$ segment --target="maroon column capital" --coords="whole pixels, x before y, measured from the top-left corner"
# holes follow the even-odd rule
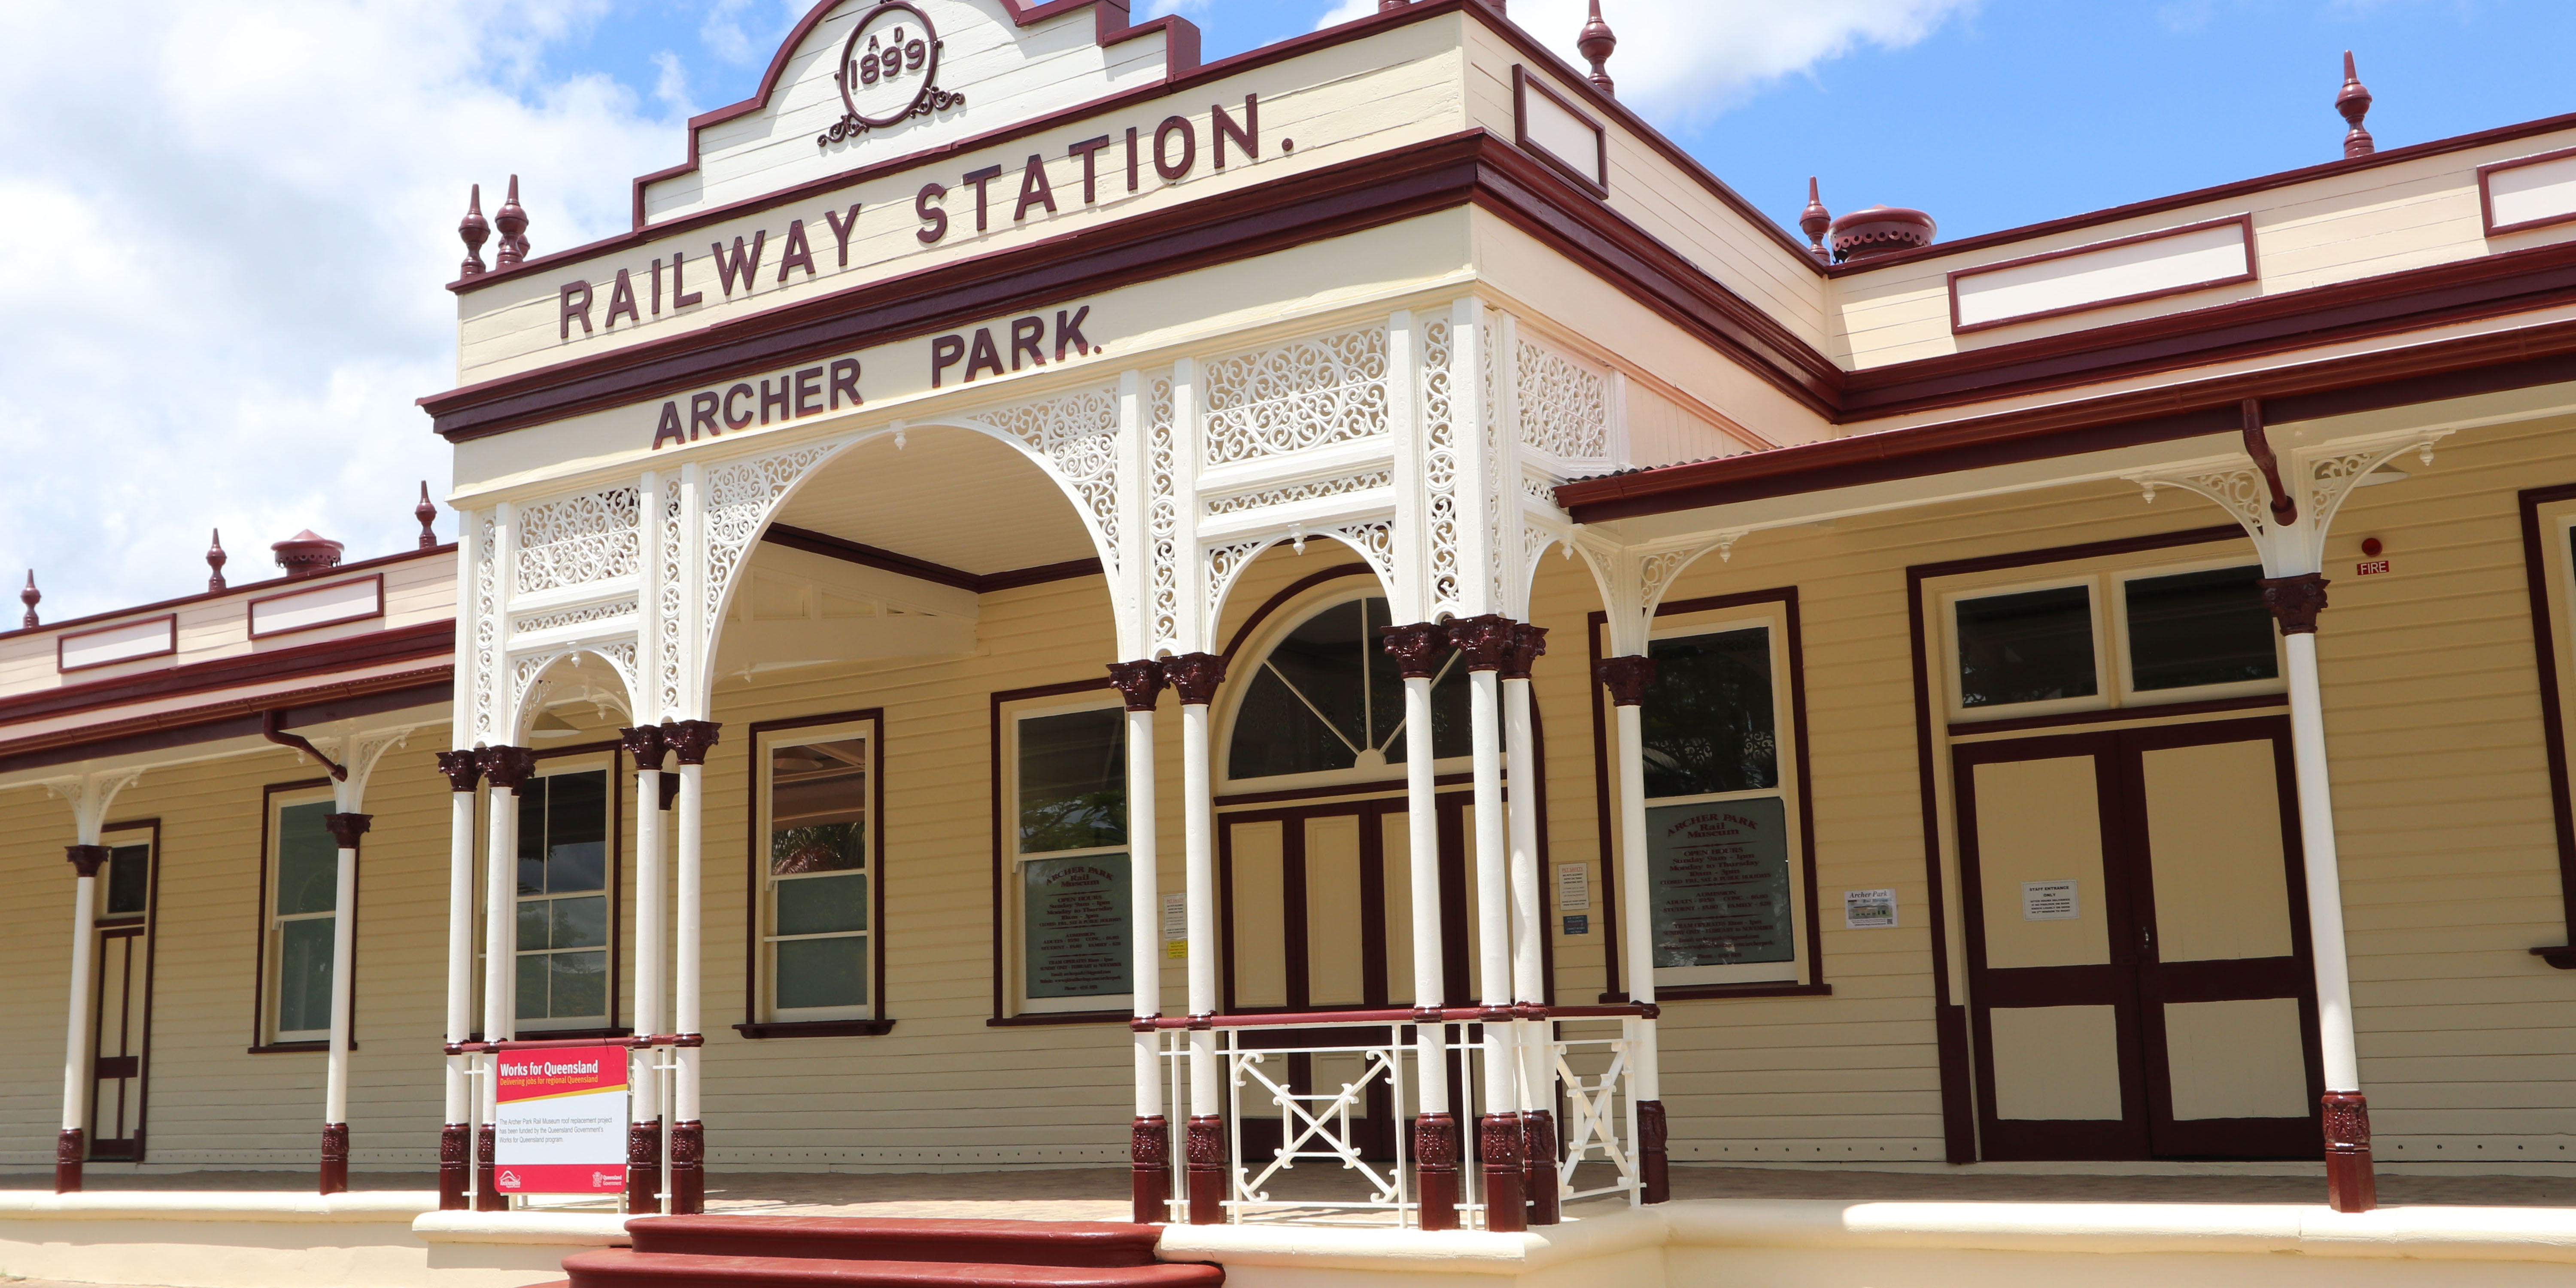
[[[634,759],[638,771],[660,771],[671,748],[666,744],[661,727],[652,725],[620,729],[621,748]]]
[[[465,1210],[469,1205],[468,1193],[470,1178],[471,1131],[466,1123],[446,1123],[441,1128],[438,1156],[440,1211]]]
[[[1159,1224],[1167,1221],[1170,1190],[1169,1123],[1163,1115],[1136,1116],[1131,1127],[1132,1219],[1135,1224]]]
[[[1531,678],[1536,659],[1546,653],[1547,629],[1527,623],[1513,623],[1512,643],[1505,656],[1500,678],[1527,680]]]
[[[1221,656],[1202,652],[1162,659],[1158,664],[1162,678],[1178,695],[1184,706],[1206,706],[1211,704],[1217,690],[1225,680],[1225,662]]]
[[[1595,678],[1610,691],[1615,706],[1641,706],[1647,689],[1653,684],[1657,668],[1652,657],[1638,655],[1607,658],[1596,664]]]
[[[1668,1150],[1668,1126],[1664,1107],[1659,1100],[1639,1100],[1635,1105],[1638,1127],[1637,1155],[1639,1160],[1643,1202],[1654,1205],[1670,1199]]]
[[[1219,1115],[1192,1115],[1188,1120],[1185,1139],[1189,1223],[1195,1225],[1221,1224],[1225,1221],[1224,1201],[1227,1189],[1227,1152],[1223,1118]]]
[[[334,813],[325,816],[324,821],[326,828],[334,836],[339,848],[354,850],[360,847],[360,838],[371,829],[372,815],[360,813]]]
[[[480,784],[483,772],[478,752],[470,748],[436,753],[438,772],[449,780],[452,792],[465,793],[475,791]]]
[[[67,860],[75,869],[78,878],[95,878],[101,868],[111,856],[110,848],[102,845],[72,845],[65,847]]]
[[[1111,682],[1124,696],[1126,710],[1133,712],[1156,710],[1161,692],[1168,686],[1160,662],[1153,659],[1107,664]]]
[[[1483,1175],[1487,1230],[1491,1232],[1517,1232],[1526,1228],[1526,1182],[1522,1151],[1523,1126],[1518,1113],[1485,1114],[1479,1122],[1479,1159]]]
[[[2322,1122],[2330,1206],[2339,1213],[2368,1212],[2376,1207],[2375,1182],[2368,1108],[2363,1092],[2328,1091],[2322,1098]]]
[[[1516,623],[1510,618],[1495,614],[1488,614],[1451,621],[1447,628],[1449,644],[1466,657],[1466,668],[1471,672],[1501,671],[1516,642]]]
[[[2287,577],[2262,579],[2258,581],[2263,602],[2276,618],[2284,635],[2316,633],[2318,614],[2328,606],[2327,588],[2331,583],[2319,573],[2307,573]]]
[[[1403,677],[1409,679],[1433,679],[1450,647],[1447,626],[1437,623],[1419,623],[1406,625],[1379,627],[1385,652],[1396,659]]]
[[[476,752],[478,765],[492,788],[509,790],[516,796],[535,775],[534,749],[505,745],[483,747]]]
[[[674,1215],[697,1215],[703,1213],[704,1193],[703,1159],[704,1155],[703,1124],[696,1120],[683,1120],[672,1125],[671,1170],[669,1181]]]
[[[1454,1230],[1459,1226],[1457,1207],[1459,1198],[1457,1125],[1449,1113],[1422,1113],[1413,1124],[1413,1146],[1420,1202],[1420,1227],[1427,1231]]]
[[[690,720],[664,723],[660,728],[663,743],[676,753],[681,766],[703,766],[708,754],[718,742],[721,725],[713,721]]]
[[[325,1195],[347,1192],[348,1178],[350,1145],[349,1130],[345,1122],[325,1125],[321,1138],[318,1193]]]
[[[55,1172],[56,1193],[77,1193],[83,1189],[83,1163],[86,1153],[85,1131],[80,1128],[65,1128],[58,1133]]]

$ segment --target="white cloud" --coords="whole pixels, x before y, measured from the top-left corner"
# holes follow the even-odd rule
[[[1739,102],[1774,80],[1801,73],[1867,45],[1898,49],[1921,40],[1953,16],[1973,10],[1978,0],[1809,0],[1796,4],[1756,3],[1752,0],[1602,0],[1603,15],[1620,42],[1607,66],[1622,100],[1662,124],[1677,125],[1703,120]],[[1579,68],[1587,66],[1575,48],[1588,16],[1587,0],[1508,0],[1510,18]],[[1341,0],[1318,24],[1327,26],[1376,13],[1379,0]]]
[[[412,400],[454,384],[452,279],[464,250],[454,234],[469,180],[482,182],[487,214],[515,170],[541,253],[624,229],[631,176],[676,161],[686,78],[671,60],[651,105],[605,77],[547,75],[544,54],[602,19],[607,0],[120,0],[15,0],[0,57],[0,209],[9,210],[12,251],[0,261],[0,427],[10,467],[0,514],[0,570],[36,568],[47,621],[201,589],[207,530],[222,526],[235,582],[274,575],[267,544],[310,526],[364,557],[411,547],[416,480],[444,494],[450,454]]]

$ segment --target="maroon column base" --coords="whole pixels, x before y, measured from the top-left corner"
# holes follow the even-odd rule
[[[1131,1130],[1131,1159],[1133,1194],[1132,1221],[1138,1224],[1156,1224],[1168,1221],[1168,1203],[1171,1185],[1168,1120],[1160,1115],[1135,1117]]]
[[[1420,1228],[1431,1232],[1458,1229],[1459,1181],[1457,1171],[1459,1153],[1456,1123],[1448,1113],[1424,1113],[1417,1118],[1412,1136],[1420,1204]]]
[[[627,1213],[658,1213],[660,1209],[660,1180],[661,1123],[657,1120],[630,1123],[628,1139],[625,1200]]]
[[[1479,1157],[1483,1176],[1487,1231],[1516,1233],[1527,1228],[1526,1189],[1521,1141],[1523,1126],[1518,1113],[1487,1114],[1479,1122]]]
[[[1639,1139],[1637,1143],[1643,1202],[1649,1204],[1665,1203],[1670,1199],[1669,1168],[1667,1148],[1668,1132],[1665,1110],[1659,1100],[1644,1100],[1636,1103]]]
[[[679,1215],[703,1214],[704,1192],[703,1152],[703,1127],[701,1121],[685,1120],[673,1124],[671,1174],[669,1180],[672,1213]]]
[[[2366,1099],[2361,1092],[2328,1092],[2322,1097],[2324,1142],[2330,1205],[2336,1212],[2353,1213],[2371,1211],[2376,1207],[2375,1178],[2370,1143],[2370,1129]]]
[[[1220,1224],[1225,1220],[1224,1200],[1227,1192],[1226,1159],[1227,1153],[1223,1120],[1220,1115],[1192,1115],[1187,1123],[1185,1146],[1190,1225]]]
[[[439,1190],[441,1210],[464,1210],[469,1206],[471,1132],[467,1124],[449,1123],[442,1127],[439,1148]]]
[[[345,1122],[325,1125],[321,1140],[318,1185],[318,1193],[325,1195],[346,1192],[348,1188],[349,1132]]]
[[[86,1152],[85,1130],[78,1128],[62,1129],[58,1136],[55,1179],[57,1193],[77,1193],[83,1189],[83,1162]]]
[[[474,1209],[478,1211],[501,1211],[507,1208],[507,1199],[497,1190],[496,1145],[496,1126],[486,1122],[479,1129],[477,1145],[477,1173]]]
[[[1557,1176],[1558,1150],[1552,1111],[1538,1110],[1522,1114],[1524,1172],[1528,1209],[1528,1224],[1536,1227],[1561,1223],[1560,1189]]]

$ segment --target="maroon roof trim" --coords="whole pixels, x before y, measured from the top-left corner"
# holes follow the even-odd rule
[[[390,675],[326,684],[298,691],[96,725],[0,745],[0,772],[15,772],[91,758],[147,752],[261,734],[265,712],[281,711],[280,728],[297,728],[453,700],[453,667],[443,665]]]
[[[1201,36],[1195,24],[1176,15],[1159,17],[1140,24],[1131,23],[1129,0],[1050,0],[1023,11],[1018,0],[1000,0],[1017,25],[1024,28],[1089,5],[1096,15],[1095,43],[1104,48],[1162,31],[1167,37],[1167,83],[1198,69]],[[792,55],[819,22],[845,0],[819,0],[784,39],[751,98],[695,116],[687,123],[687,159],[679,165],[640,176],[632,184],[633,229],[644,230],[646,190],[650,184],[692,172],[700,165],[699,135],[702,130],[761,110],[774,92]],[[759,200],[774,200],[775,193]]]
[[[2301,420],[2576,380],[2576,322],[2552,322],[2489,335],[2434,342],[2392,352],[2353,355],[2012,413],[1874,433],[1564,484],[1554,492],[1577,522],[1596,522],[2126,447],[2240,430],[2240,401],[2262,399],[2268,419]]]
[[[210,591],[102,612],[33,627],[0,631],[0,640],[90,625],[139,614],[191,605],[278,588],[293,580],[281,574],[271,579],[230,586],[220,591]],[[335,566],[325,573],[301,579],[305,583],[318,585],[342,574],[379,568],[414,559],[454,555],[457,547],[453,542]]]
[[[143,675],[94,681],[0,700],[0,725],[162,698],[339,671],[361,666],[452,653],[456,626],[450,619],[289,648],[277,649],[175,667]]]

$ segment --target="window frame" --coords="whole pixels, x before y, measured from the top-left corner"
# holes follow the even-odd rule
[[[286,807],[335,802],[331,779],[319,778],[264,785],[256,896],[257,926],[254,973],[254,1023],[251,1054],[324,1050],[328,1047],[329,1030],[285,1030],[278,1027],[284,939],[276,904],[275,880],[280,866],[276,848],[282,840],[281,814]],[[312,920],[319,914],[294,914],[297,920]],[[352,1031],[354,1036],[355,993],[352,989]],[[330,916],[339,917],[335,889],[335,906]]]
[[[622,816],[628,794],[620,780],[627,762],[613,744],[561,748],[538,753],[531,783],[576,773],[599,772],[604,774],[605,831],[602,896],[607,918],[604,958],[605,1014],[564,1019],[526,1020],[515,1015],[519,959],[528,954],[517,945],[517,914],[520,904],[530,897],[516,894],[516,856],[487,856],[487,860],[512,864],[512,964],[510,996],[512,1032],[517,1036],[565,1037],[596,1034],[617,1035],[621,1001],[623,935],[622,872],[625,861]],[[551,956],[556,949],[534,950]],[[552,901],[555,895],[532,896]],[[524,797],[513,795],[514,806]]]
[[[1345,604],[1373,599],[1392,600],[1388,591],[1365,566],[1329,573],[1325,582],[1266,605],[1261,617],[1248,624],[1228,654],[1229,672],[1219,720],[1210,738],[1214,793],[1218,795],[1299,793],[1358,785],[1403,784],[1406,763],[1391,760],[1376,768],[1363,767],[1245,778],[1233,777],[1231,751],[1241,707],[1251,690],[1250,679],[1280,643],[1314,617]],[[1434,775],[1466,773],[1472,770],[1472,754],[1433,759]],[[1445,653],[1434,685],[1464,663],[1453,649]],[[1256,660],[1237,674],[1230,665],[1237,657]],[[1369,579],[1364,584],[1335,584],[1366,574]]]
[[[2127,586],[2133,582],[2203,572],[2249,568],[2262,572],[2260,560],[2241,556],[2230,558],[2213,558],[2135,568],[2114,569],[2101,574],[2106,582],[2114,640],[2112,665],[2115,671],[2117,706],[2123,708],[2221,700],[2254,695],[2286,694],[2287,661],[2283,638],[2276,627],[2271,634],[2276,673],[2273,678],[2142,691],[2135,688],[2134,659],[2129,631]]]
[[[745,950],[743,1021],[733,1028],[752,1039],[882,1035],[894,1025],[887,1017],[886,765],[884,708],[871,708],[753,723],[745,743],[752,807],[747,810]],[[778,745],[847,739],[864,736],[869,748],[867,859],[869,929],[864,932],[870,941],[865,954],[869,1001],[861,1007],[799,1008],[793,1016],[783,1016],[776,1004],[774,877],[768,872],[771,807],[770,754]]]
[[[2576,748],[2570,745],[2571,732],[2576,732],[2576,482],[2526,489],[2518,494],[2539,702],[2553,814],[2553,838],[2558,855],[2567,946],[2534,946],[2530,951],[2558,969],[2576,969]]]
[[[1940,622],[1946,666],[1945,693],[1949,719],[1956,724],[1998,719],[2046,716],[2105,709],[2115,706],[2114,686],[2105,672],[2112,665],[2110,646],[2105,639],[2105,591],[2100,573],[2089,572],[1944,591],[1940,598]],[[2080,586],[2087,590],[2095,686],[2093,695],[1968,708],[1964,703],[1962,641],[1957,620],[1960,605],[1977,600]]]
[[[1118,854],[1127,857],[1132,897],[1135,874],[1132,845],[1136,824],[1131,810],[1126,844],[1023,854],[1019,848],[1019,727],[1025,720],[1100,710],[1125,712],[1124,696],[1104,681],[1063,692],[1034,692],[1015,697],[995,694],[996,725],[994,799],[996,826],[996,1019],[1090,1017],[1111,1013],[1121,1017],[1133,1014],[1134,992],[1036,999],[1026,997],[1025,916],[1022,873],[1027,862]]]
[[[1816,857],[1801,609],[1798,588],[1789,586],[1663,603],[1657,607],[1647,640],[1687,638],[1756,626],[1770,628],[1774,695],[1774,732],[1784,816],[1790,833],[1795,953],[1789,963],[1758,963],[1732,967],[1658,968],[1655,985],[1658,1003],[1747,997],[1830,996],[1834,988],[1823,979],[1823,946]],[[1594,900],[1602,937],[1606,987],[1599,999],[1607,1004],[1628,1002],[1623,936],[1636,932],[1623,922],[1624,852],[1615,803],[1618,771],[1607,692],[1597,680],[1591,682],[1596,800],[1601,814]],[[1594,611],[1587,620],[1594,663],[1609,657],[1606,612]],[[1771,788],[1752,791],[1650,799],[1653,805],[1771,796]],[[1713,983],[1668,982],[1676,973],[1727,972]]]
[[[2152,690],[2136,689],[2126,590],[2131,582],[2200,572],[2249,567],[2260,569],[2260,561],[2240,552],[2166,562],[2134,563],[2135,554],[2061,561],[2094,565],[2039,578],[2030,575],[2031,564],[2013,567],[1991,584],[1944,585],[1934,593],[1944,674],[1940,681],[1947,722],[1957,726],[2135,709],[2145,714],[2158,707],[2286,694],[2287,663],[2283,643],[2276,628],[2273,639],[2276,675],[2270,679]],[[2080,585],[2088,588],[2092,627],[2096,693],[2086,696],[1970,708],[1964,705],[1957,607],[1970,601]]]

